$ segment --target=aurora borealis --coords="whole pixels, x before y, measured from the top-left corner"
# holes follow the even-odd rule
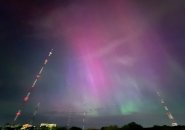
[[[66,125],[66,121],[70,112],[72,113],[71,125],[82,126],[82,113],[87,112],[87,120],[86,125],[98,127],[109,124],[113,124],[122,125],[132,121],[135,121],[145,126],[158,125],[169,125],[169,121],[160,103],[160,100],[156,94],[156,90],[160,92],[165,100],[170,110],[179,124],[184,124],[185,108],[184,102],[185,88],[184,90],[185,80],[185,64],[184,60],[185,52],[184,36],[185,32],[185,26],[184,9],[185,3],[183,0],[175,1],[170,0],[154,1],[140,0],[142,1],[130,0],[94,0],[84,1],[86,0],[52,1],[41,1],[37,2],[26,1],[16,2],[2,2],[1,9],[2,20],[1,41],[2,46],[0,52],[1,57],[0,84],[0,102],[3,107],[0,107],[0,123],[10,122],[20,104],[22,99],[31,85],[33,79],[48,52],[54,47],[54,53],[45,69],[43,74],[37,86],[34,90],[29,103],[25,106],[23,114],[18,121],[23,122],[29,120],[37,102],[41,103],[38,115],[36,119],[36,123],[45,122],[56,122],[62,125]]]

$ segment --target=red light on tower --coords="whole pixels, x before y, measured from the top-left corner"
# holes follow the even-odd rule
[[[40,75],[35,76],[38,78],[40,78]]]
[[[19,110],[16,114],[16,116],[20,116],[21,115],[21,111]]]
[[[24,99],[25,102],[28,101],[29,97],[27,95]]]

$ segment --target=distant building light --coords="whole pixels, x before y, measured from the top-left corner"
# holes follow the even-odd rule
[[[40,126],[41,127],[54,128],[58,125],[55,124],[43,123],[41,123]]]
[[[173,125],[171,126],[177,126],[179,125],[175,122],[171,124]]]
[[[22,130],[23,130],[33,127],[32,125],[28,124],[24,124],[21,129]]]

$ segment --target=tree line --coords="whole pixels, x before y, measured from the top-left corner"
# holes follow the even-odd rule
[[[134,122],[132,122],[128,124],[121,127],[119,127],[116,125],[105,126],[100,129],[89,128],[85,130],[185,130],[185,126],[174,126],[174,127],[163,125],[165,126],[158,126],[156,125],[152,127],[145,128],[138,124]],[[52,128],[42,127],[32,127],[27,129],[28,130],[82,130],[82,128],[78,127],[72,127],[68,129],[66,128],[68,127],[56,127]],[[20,127],[14,128],[8,127],[0,128],[2,130],[21,130],[21,125]]]

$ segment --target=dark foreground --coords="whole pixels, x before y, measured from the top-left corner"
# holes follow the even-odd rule
[[[133,123],[130,123],[121,127],[116,126],[116,125],[107,126],[100,128],[102,129],[98,129],[88,128],[84,130],[185,130],[185,126],[179,126],[181,125],[172,127],[170,126],[155,126],[147,128],[142,127],[141,125],[134,123],[136,122],[131,122]],[[35,127],[25,128],[23,129],[21,125],[20,125],[16,127],[4,126],[5,127],[0,127],[0,130],[68,130],[66,127],[59,127],[59,126],[51,128],[43,127]],[[71,130],[82,130],[82,128],[76,127],[72,127],[68,129]]]

